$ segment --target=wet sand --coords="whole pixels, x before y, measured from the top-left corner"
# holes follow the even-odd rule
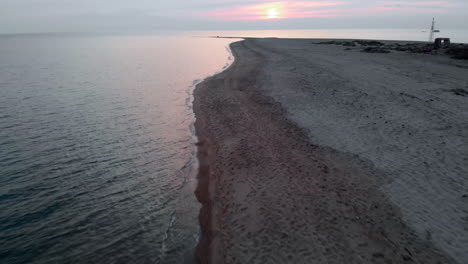
[[[202,263],[465,263],[468,258],[468,149],[468,97],[457,91],[468,89],[468,63],[446,57],[398,52],[388,54],[366,54],[355,48],[346,51],[340,46],[314,44],[315,40],[248,39],[231,45],[236,60],[229,69],[204,81],[195,90],[194,110],[197,118],[195,126],[199,142],[199,184],[196,195],[203,204],[200,219],[203,234],[196,254]]]

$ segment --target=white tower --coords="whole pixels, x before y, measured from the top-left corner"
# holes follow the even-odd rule
[[[432,23],[432,25],[430,31],[429,42],[433,42],[434,40],[435,24],[435,18],[433,18]]]

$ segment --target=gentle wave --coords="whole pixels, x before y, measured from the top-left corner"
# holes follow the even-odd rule
[[[0,72],[0,169],[0,258],[0,263],[180,263],[186,261],[197,241],[199,205],[193,194],[196,183],[194,175],[197,164],[195,156],[195,139],[193,131],[192,92],[197,81],[222,69],[229,55],[225,49],[229,40],[193,39],[185,37],[137,36],[109,36],[78,37],[32,36],[28,39],[1,37],[0,42],[0,68],[9,70]],[[212,56],[209,60],[201,53],[203,49]]]

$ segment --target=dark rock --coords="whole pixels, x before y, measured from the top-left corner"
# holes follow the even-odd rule
[[[375,258],[384,258],[384,254],[379,252],[378,253],[374,253],[372,256]]]
[[[345,42],[341,45],[346,46],[350,47],[353,46],[353,47],[357,45],[353,42]]]
[[[468,46],[464,45],[459,45],[457,46],[453,46],[447,49],[445,53],[448,55],[452,55],[452,58],[456,59],[460,59],[467,60],[468,58]]]
[[[401,255],[403,260],[405,261],[409,261],[413,262],[413,260],[410,256],[406,255]]]
[[[322,169],[322,170],[325,174],[329,173],[329,169],[328,166],[324,166]]]
[[[385,44],[381,42],[375,41],[358,40],[354,40],[353,42],[363,46],[384,46]]]
[[[368,47],[364,49],[363,48],[362,52],[371,53],[390,53],[390,51],[386,49],[378,47]]]
[[[413,53],[431,53],[433,50],[433,45],[429,44],[415,43],[411,44],[410,42],[410,44],[406,44],[402,45],[398,44],[385,46],[385,48],[393,50],[406,52]]]
[[[315,44],[330,45],[342,45],[343,43],[344,42],[336,41],[325,41],[327,42],[323,42],[315,43]]]
[[[468,96],[468,91],[460,88],[456,89],[449,90],[452,92],[456,95],[462,96],[464,97]]]

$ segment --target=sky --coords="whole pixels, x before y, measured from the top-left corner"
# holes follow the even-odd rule
[[[446,29],[468,29],[468,0],[384,0],[380,1],[362,0],[274,1],[252,0],[92,0],[0,0],[0,33],[80,32],[137,32],[171,30],[221,30],[306,29],[349,28],[427,28],[433,17],[436,17],[438,25]]]

